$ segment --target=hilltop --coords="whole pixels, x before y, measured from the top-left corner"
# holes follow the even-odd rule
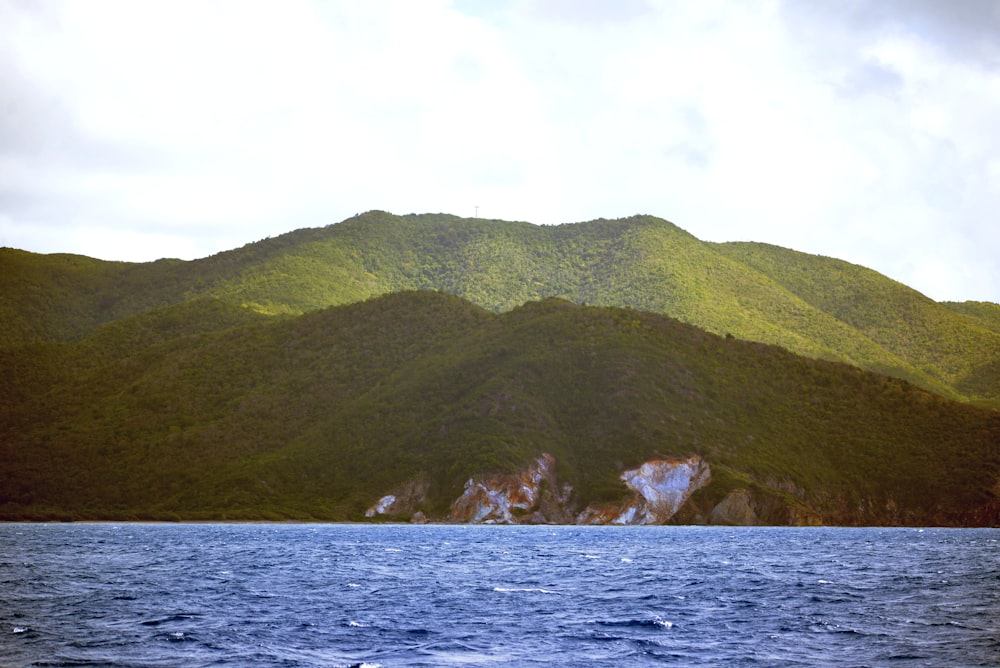
[[[0,347],[47,341],[79,341],[101,325],[163,307],[206,297],[262,315],[292,316],[402,290],[438,290],[459,296],[494,312],[505,312],[530,301],[554,297],[580,304],[615,306],[661,313],[718,334],[777,345],[802,355],[841,362],[901,378],[944,396],[994,407],[1000,405],[1000,306],[980,303],[940,303],[871,270],[837,260],[762,244],[703,242],[667,221],[649,216],[552,226],[516,222],[460,218],[443,214],[396,216],[376,210],[323,228],[303,229],[195,261],[164,260],[138,264],[102,261],[72,255],[39,255],[11,249],[0,249]]]

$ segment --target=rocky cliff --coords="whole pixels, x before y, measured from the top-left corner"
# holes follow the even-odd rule
[[[657,459],[646,462],[637,468],[624,471],[620,477],[633,494],[618,505],[588,506],[577,518],[577,524],[663,524],[674,516],[694,492],[708,484],[712,478],[709,465],[696,454],[686,459]]]
[[[525,471],[507,475],[495,475],[481,480],[471,479],[467,481],[463,494],[452,504],[448,519],[453,522],[502,524],[525,523],[533,524],[544,523],[572,523],[572,515],[567,511],[573,489],[568,485],[560,485],[555,474],[555,458],[548,454],[542,454]]]
[[[413,480],[382,497],[374,504],[366,510],[365,515],[368,519],[378,516],[386,516],[394,518],[415,518],[419,521],[423,516],[420,509],[425,501],[430,485],[426,480]]]
[[[587,505],[582,511],[571,486],[558,480],[556,459],[550,454],[541,454],[519,471],[470,478],[444,515],[427,511],[430,482],[416,479],[394,488],[371,505],[364,515],[369,519],[384,518],[396,521],[490,524],[579,524],[642,525],[667,524],[758,525],[885,524],[885,517],[899,525],[914,525],[920,519],[901,514],[892,498],[878,504],[870,499],[854,500],[866,507],[851,511],[848,500],[812,497],[791,482],[772,479],[727,481],[724,466],[715,484],[709,463],[694,453],[686,458],[657,458],[621,472],[618,476],[628,490],[618,502]],[[978,511],[981,515],[962,519],[983,525],[996,524],[1000,514],[1000,481],[994,489],[994,500]]]
[[[448,522],[494,524],[612,524],[629,525],[662,524],[672,519],[695,492],[711,482],[711,471],[707,462],[697,455],[682,459],[655,459],[621,473],[620,477],[631,493],[619,503],[587,506],[581,513],[574,509],[572,487],[557,480],[555,457],[543,453],[522,471],[468,479],[462,494],[451,504],[447,517],[441,519]],[[428,490],[426,483],[411,482],[382,497],[367,510],[366,517],[386,516],[391,518],[421,521],[425,519],[419,510]],[[726,499],[713,517],[725,523],[756,523],[753,513],[741,515],[733,499]]]

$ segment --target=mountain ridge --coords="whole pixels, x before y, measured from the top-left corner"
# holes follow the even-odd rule
[[[840,261],[763,244],[703,242],[670,222],[650,216],[549,226],[431,214],[396,216],[375,210],[323,228],[305,228],[194,261],[162,260],[152,263],[110,263],[77,256],[38,256],[5,248],[0,255],[0,344],[9,346],[32,341],[78,339],[105,322],[201,297],[211,297],[252,311],[272,315],[295,315],[332,305],[348,303],[399,290],[434,289],[456,294],[498,313],[539,298],[558,297],[580,303],[628,307],[663,313],[717,333],[776,344],[809,356],[842,361],[909,380],[946,397],[1000,407],[1000,378],[993,372],[1000,364],[1000,317],[988,306],[940,304],[871,270]]]

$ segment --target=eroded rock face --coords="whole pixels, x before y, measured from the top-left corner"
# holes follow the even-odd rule
[[[481,480],[471,479],[466,483],[464,492],[451,506],[449,520],[454,522],[500,524],[547,523],[565,523],[569,521],[565,508],[570,496],[571,490],[567,484],[560,489],[555,473],[555,460],[550,454],[542,454],[524,471],[513,474],[497,475]]]
[[[430,484],[422,479],[409,482],[378,500],[375,504],[366,510],[365,516],[371,518],[377,515],[383,515],[394,517],[412,516],[419,513],[418,509],[425,500]]]
[[[639,468],[625,471],[621,477],[628,487],[638,493],[645,500],[647,508],[659,521],[665,521],[674,515],[693,492],[705,486],[712,479],[709,465],[696,454],[684,460],[655,460],[644,463]]]
[[[366,510],[365,516],[369,518],[379,515],[386,514],[388,510],[396,503],[396,496],[391,494],[383,497],[374,505]]]
[[[633,493],[619,504],[591,505],[578,515],[571,507],[572,488],[567,484],[560,485],[556,475],[556,461],[550,454],[541,454],[525,469],[516,473],[469,479],[461,496],[452,503],[447,518],[449,522],[495,524],[662,524],[674,516],[694,492],[711,482],[711,473],[708,464],[696,455],[683,459],[659,459],[648,461],[637,468],[624,471],[620,477]],[[411,521],[429,521],[418,509],[425,500],[429,486],[426,482],[412,481],[382,497],[366,511],[366,516],[410,517]],[[728,505],[737,505],[733,499]]]
[[[578,524],[661,524],[669,520],[695,491],[708,484],[711,479],[710,467],[699,455],[693,455],[686,459],[658,459],[647,462],[637,468],[624,471],[620,477],[633,492],[633,496],[620,505],[588,506],[577,518]]]
[[[714,507],[709,517],[709,522],[713,524],[747,526],[759,524],[760,521],[754,509],[750,492],[746,489],[738,489],[731,492],[718,504]]]

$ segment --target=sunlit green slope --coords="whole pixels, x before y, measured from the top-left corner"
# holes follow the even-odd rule
[[[0,343],[9,346],[28,341],[77,340],[96,326],[153,308],[207,296],[259,313],[292,315],[399,290],[435,289],[458,295],[495,312],[506,311],[529,301],[555,296],[582,304],[625,306],[667,314],[716,333],[780,345],[798,353],[845,362],[900,377],[948,397],[1000,402],[1000,379],[994,373],[1000,334],[983,322],[994,322],[986,309],[973,316],[936,303],[868,269],[762,245],[704,243],[665,220],[647,216],[555,226],[454,217],[445,214],[398,216],[375,211],[324,228],[300,230],[192,262],[166,261],[144,264],[108,263],[75,256],[43,256],[0,249]]]
[[[972,301],[967,301],[963,302],[941,302],[942,305],[973,320],[979,325],[996,333],[1000,333],[1000,304],[990,302]]]
[[[869,269],[839,260],[797,252],[771,245],[752,243],[730,243],[718,245],[722,252],[761,272],[807,303],[839,320],[891,353],[956,389],[960,394],[972,398],[999,398],[1000,336],[996,327],[998,305],[967,303],[963,305],[939,304],[910,288]],[[880,370],[876,364],[866,363],[865,368]]]

